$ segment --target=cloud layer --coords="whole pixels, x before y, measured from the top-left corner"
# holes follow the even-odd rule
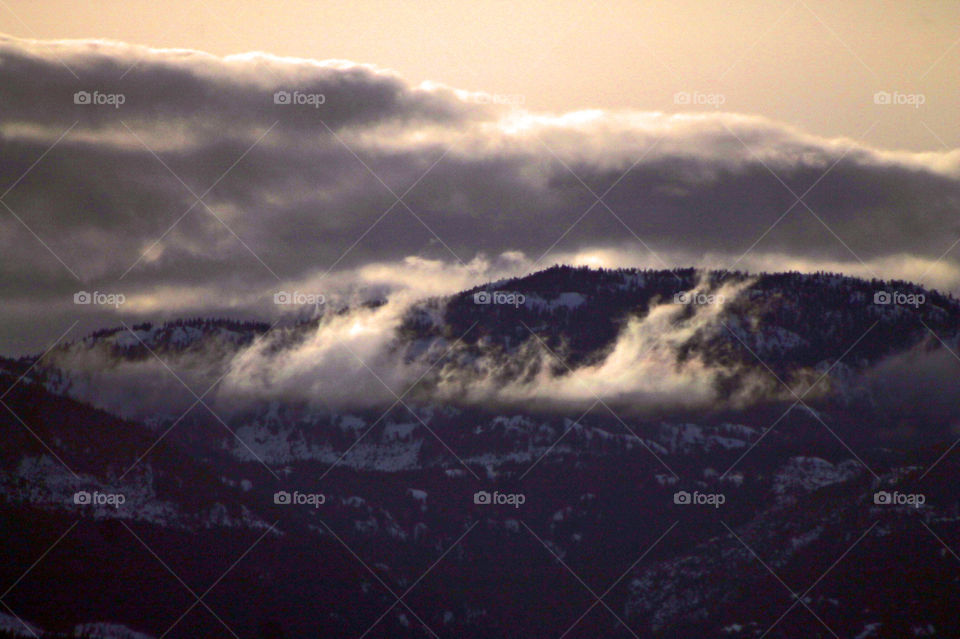
[[[581,259],[642,266],[687,265],[844,270],[859,275],[898,276],[953,290],[960,286],[960,269],[951,245],[960,235],[960,152],[910,153],[868,148],[850,140],[820,138],[761,118],[727,113],[687,115],[590,111],[557,115],[530,113],[439,84],[413,86],[389,71],[342,61],[293,60],[255,54],[220,58],[193,51],[152,50],[113,42],[40,42],[1,38],[0,43],[0,113],[2,218],[0,252],[5,317],[1,351],[37,350],[80,318],[84,327],[116,323],[116,309],[73,305],[76,290],[121,291],[129,302],[120,315],[132,318],[185,315],[275,313],[269,302],[275,291],[305,283],[326,294],[355,292],[379,277],[385,288],[425,286],[410,274],[438,263],[454,269],[454,278],[433,274],[434,292],[479,280],[493,261],[508,269]],[[402,272],[394,279],[385,270],[393,263]]]

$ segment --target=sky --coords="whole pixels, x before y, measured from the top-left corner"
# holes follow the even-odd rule
[[[0,188],[0,354],[40,352],[57,338],[123,322],[206,314],[273,318],[275,293],[294,290],[345,301],[390,293],[437,294],[561,262],[605,266],[696,266],[758,270],[834,270],[865,277],[904,278],[949,291],[960,291],[960,130],[957,73],[960,50],[960,3],[849,2],[719,3],[350,3],[40,3],[0,2]]]

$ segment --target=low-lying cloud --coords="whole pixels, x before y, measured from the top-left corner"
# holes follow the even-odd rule
[[[725,284],[714,291],[704,281],[687,293],[695,297],[709,297],[713,303],[685,306],[664,299],[645,315],[629,317],[608,353],[598,362],[573,369],[536,337],[529,339],[517,352],[505,357],[482,357],[465,367],[460,363],[444,368],[440,373],[436,388],[437,395],[444,400],[493,407],[536,406],[547,409],[584,409],[597,402],[635,413],[676,410],[704,410],[731,407],[755,399],[761,384],[755,376],[749,374],[734,397],[720,398],[717,386],[719,377],[730,372],[715,364],[707,364],[698,353],[681,359],[681,348],[698,333],[702,337],[724,332],[720,318],[725,308],[750,282]]]
[[[724,331],[720,318],[725,308],[751,282],[747,280],[712,288],[704,280],[688,294],[710,299],[712,303],[685,305],[664,298],[642,316],[630,316],[613,343],[592,362],[572,369],[535,334],[508,350],[481,345],[470,348],[457,339],[405,335],[398,329],[415,303],[442,321],[443,303],[423,306],[418,298],[401,293],[376,306],[360,306],[323,314],[318,323],[275,328],[247,346],[225,351],[215,338],[183,351],[164,351],[163,362],[147,355],[137,360],[117,359],[107,342],[91,348],[81,344],[57,351],[47,363],[67,370],[73,396],[126,416],[139,419],[172,418],[192,405],[196,399],[184,383],[197,394],[216,384],[205,401],[219,413],[230,415],[273,402],[320,411],[342,412],[384,410],[401,399],[412,404],[442,403],[492,410],[530,408],[549,411],[583,410],[598,402],[632,414],[682,410],[712,410],[735,407],[777,396],[771,379],[754,371],[730,371],[695,352],[679,357],[684,345],[694,337],[708,338]],[[744,373],[733,396],[719,396],[717,381],[734,372]],[[138,343],[125,330],[108,343]]]

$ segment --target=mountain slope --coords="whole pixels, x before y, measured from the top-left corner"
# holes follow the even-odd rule
[[[77,526],[5,599],[17,614],[50,632],[72,633],[77,625],[110,621],[159,637],[194,600],[142,543],[146,543],[199,595],[242,557],[210,594],[209,604],[240,637],[381,636],[527,637],[532,636],[773,637],[820,636],[956,636],[960,631],[952,609],[960,600],[954,553],[960,548],[960,504],[953,488],[960,363],[953,357],[960,327],[960,303],[949,297],[898,282],[870,282],[830,275],[615,271],[557,268],[397,309],[384,304],[340,311],[290,327],[197,320],[110,330],[55,348],[46,358],[0,362],[8,407],[0,417],[0,523],[7,541],[1,579],[11,584],[75,521]],[[167,636],[232,636],[203,606],[196,606]],[[72,494],[81,490],[124,494],[120,507],[74,504]],[[258,373],[267,382],[248,397],[234,394],[236,370]],[[325,375],[352,393],[326,396],[314,380]],[[141,583],[134,596],[117,599],[113,583]],[[877,292],[900,293],[888,303],[873,303]],[[390,317],[379,334],[370,324]]]

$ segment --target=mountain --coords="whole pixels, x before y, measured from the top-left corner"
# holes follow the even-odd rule
[[[956,636],[960,506],[951,481],[959,469],[952,453],[960,418],[956,403],[960,301],[905,282],[867,281],[830,274],[554,269],[404,306],[383,301],[283,325],[203,319],[113,328],[57,346],[42,357],[0,361],[4,436],[0,445],[0,520],[5,541],[0,583],[15,585],[0,601],[43,636],[254,637],[415,637],[648,636],[653,637]],[[3,617],[0,631],[30,635],[15,617]]]

